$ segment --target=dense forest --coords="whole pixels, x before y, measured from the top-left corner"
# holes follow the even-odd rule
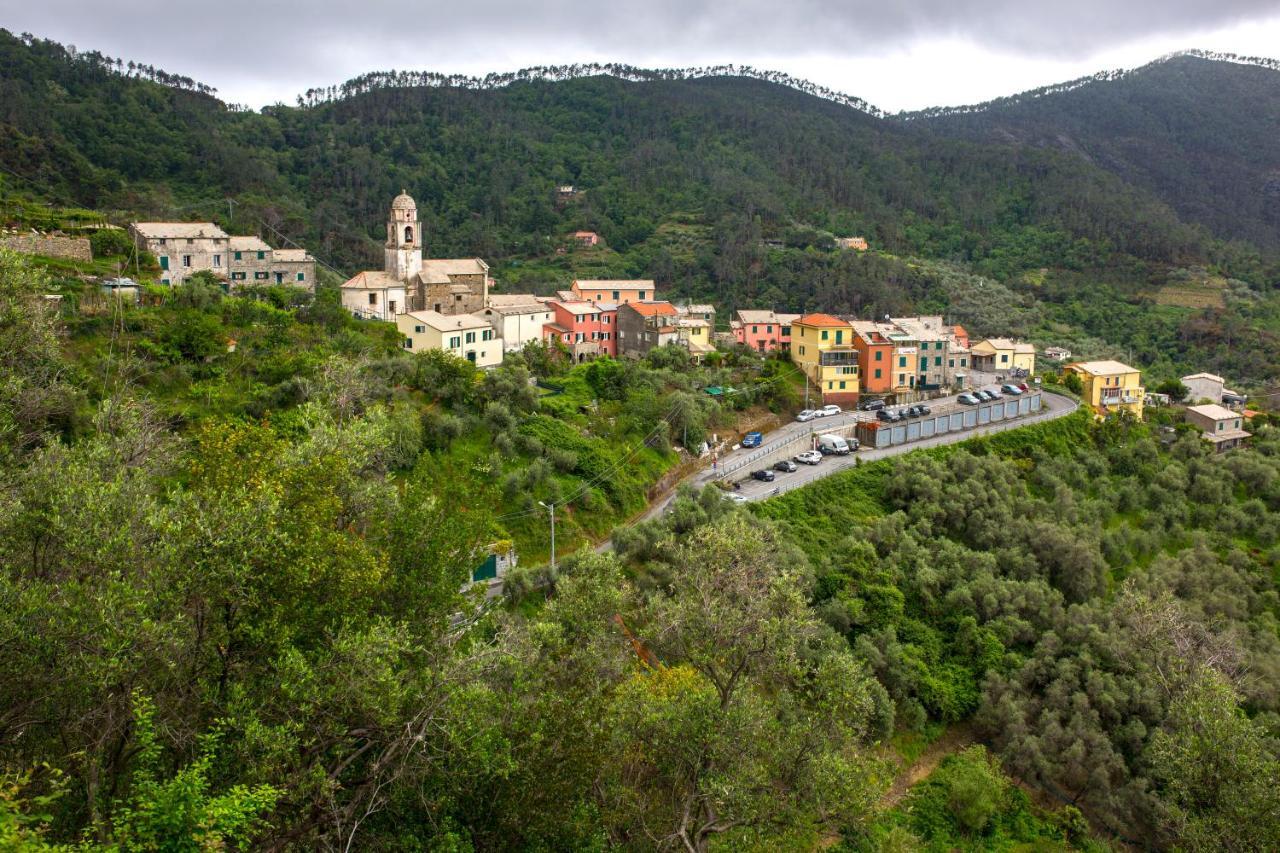
[[[538,347],[483,377],[459,359],[403,352],[328,303],[269,289],[230,297],[203,281],[106,313],[48,306],[44,274],[20,257],[0,252],[0,649],[0,840],[19,849],[745,849],[952,850],[1034,845],[1094,850],[1127,838],[1162,848],[1264,850],[1280,843],[1276,778],[1280,685],[1276,586],[1280,515],[1280,432],[1260,419],[1254,448],[1217,458],[1198,437],[1122,420],[1095,425],[1086,414],[863,466],[746,510],[715,491],[683,491],[661,519],[615,530],[611,554],[581,548],[644,505],[644,491],[714,424],[797,403],[783,362],[729,353],[697,370],[666,350],[638,363],[577,365]],[[990,745],[956,751],[923,783],[892,797],[894,767],[961,724]],[[490,548],[515,540],[523,558],[499,602],[484,603],[465,581]],[[538,556],[539,500],[559,502],[570,532],[555,570]],[[712,403],[698,386],[732,382],[743,398]]]

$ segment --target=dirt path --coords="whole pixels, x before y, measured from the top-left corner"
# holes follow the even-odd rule
[[[928,777],[946,757],[959,751],[976,742],[976,737],[970,724],[966,722],[952,725],[913,762],[901,769],[890,788],[880,802],[880,806],[885,810],[893,808],[903,799],[912,786]]]

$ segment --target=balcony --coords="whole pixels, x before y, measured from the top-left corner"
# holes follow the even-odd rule
[[[821,352],[819,356],[819,364],[824,367],[829,366],[852,366],[858,364],[858,350],[854,349],[830,349]]]

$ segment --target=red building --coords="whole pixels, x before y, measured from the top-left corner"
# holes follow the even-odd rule
[[[616,356],[617,350],[616,319],[617,309],[613,304],[594,304],[584,301],[570,301],[560,300],[547,303],[554,313],[554,322],[545,324],[543,332],[544,340],[558,339],[567,347],[577,362],[600,355]]]

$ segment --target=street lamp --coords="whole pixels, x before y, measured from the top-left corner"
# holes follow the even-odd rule
[[[555,503],[548,504],[538,500],[538,504],[549,510],[550,520],[550,564],[553,570],[556,566],[555,535]]]

